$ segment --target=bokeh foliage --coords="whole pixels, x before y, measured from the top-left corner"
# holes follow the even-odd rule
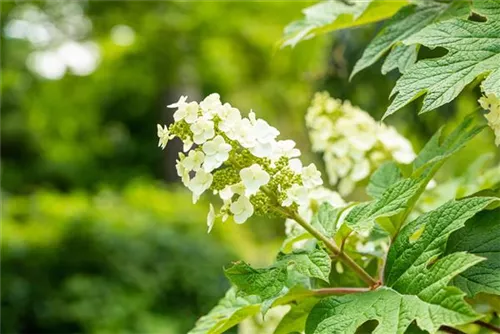
[[[281,131],[283,138],[293,138],[309,160],[319,158],[310,154],[303,118],[313,92],[326,89],[334,96],[351,100],[379,120],[388,105],[387,97],[397,77],[396,72],[383,77],[376,66],[362,72],[349,83],[349,73],[370,39],[374,36],[377,26],[364,27],[300,43],[293,49],[278,49],[283,27],[300,16],[300,11],[309,2],[235,2],[101,1],[79,2],[92,25],[91,33],[84,38],[94,41],[100,47],[100,62],[95,72],[87,76],[66,75],[59,80],[47,80],[31,72],[26,65],[26,59],[35,48],[26,41],[6,37],[4,30],[15,11],[30,4],[44,10],[64,2],[42,1],[5,2],[1,1],[1,99],[2,277],[2,333],[84,333],[149,332],[183,333],[223,295],[228,284],[222,277],[221,266],[241,257],[255,265],[267,265],[283,234],[282,221],[251,221],[241,227],[229,222],[207,236],[205,226],[206,203],[190,204],[190,198],[173,183],[177,178],[173,165],[180,146],[172,142],[164,152],[157,149],[156,123],[169,123],[172,116],[165,106],[184,94],[195,100],[215,91],[243,111],[253,109]],[[388,120],[411,139],[418,149],[445,120],[458,121],[476,107],[477,89],[471,86],[458,100],[437,112],[418,118],[415,112],[401,112]],[[492,135],[486,132],[443,169],[443,178],[460,174],[461,166],[483,152],[492,151]],[[109,31],[118,24],[131,27],[136,35],[134,44],[126,47],[114,44]],[[166,190],[155,180],[167,181]]]

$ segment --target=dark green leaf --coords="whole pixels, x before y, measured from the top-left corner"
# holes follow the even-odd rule
[[[278,295],[285,285],[287,277],[287,272],[286,267],[282,266],[255,269],[244,262],[235,263],[224,271],[227,278],[242,292],[248,295],[257,295],[264,299],[267,299],[272,297]]]
[[[461,273],[452,280],[453,284],[458,287],[472,297],[478,293],[482,292],[494,294],[500,294],[500,209],[480,212],[466,223],[464,228],[454,232],[450,236],[447,244],[446,253],[448,254],[461,251],[465,251],[487,259],[481,262]]]

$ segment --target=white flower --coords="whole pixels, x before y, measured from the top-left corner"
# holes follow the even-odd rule
[[[265,185],[269,182],[270,178],[269,174],[263,170],[261,166],[257,164],[254,164],[249,167],[244,168],[239,172],[242,182],[245,187],[245,196],[248,196],[256,194],[261,186]]]
[[[288,206],[293,205],[291,204],[296,203],[299,205],[307,205],[309,201],[308,196],[308,190],[303,186],[301,186],[297,184],[293,184],[292,187],[289,188],[286,193],[287,194],[287,198],[283,201],[282,205],[287,207]]]
[[[241,224],[245,222],[249,217],[253,215],[254,211],[253,205],[251,203],[248,198],[244,196],[240,196],[237,200],[230,205],[230,210],[232,214],[233,212],[235,222],[239,224]]]
[[[218,109],[218,115],[221,120],[219,124],[219,129],[227,134],[228,132],[232,134],[231,129],[235,127],[241,120],[241,115],[238,109],[234,108],[229,104],[225,103],[222,107]],[[233,137],[228,135],[229,138]]]
[[[321,173],[319,172],[314,164],[310,164],[309,166],[302,168],[302,179],[303,183],[306,188],[314,188],[314,187],[322,185]]]
[[[303,165],[300,159],[294,158],[295,159],[290,159],[288,162],[289,167],[294,173],[299,174],[301,173]]]
[[[187,186],[187,185],[190,180],[189,174],[189,170],[184,166],[183,161],[185,158],[185,156],[181,153],[179,153],[179,160],[177,160],[176,164],[176,168],[178,175],[179,176],[180,176],[183,183],[183,184]]]
[[[214,139],[203,144],[203,150],[206,155],[204,163],[203,168],[206,172],[210,172],[219,167],[228,159],[230,152],[232,148],[230,144],[226,143],[221,135],[217,135]]]
[[[188,97],[186,96],[181,96],[177,102],[166,106],[169,108],[179,108],[185,105]]]
[[[223,201],[227,201],[231,199],[233,197],[234,193],[232,187],[232,185],[228,185],[223,189],[219,191],[219,195],[220,197]]]
[[[209,188],[212,183],[213,179],[213,178],[212,174],[204,172],[203,170],[199,170],[193,178],[189,182],[187,186],[193,193],[193,203],[196,203],[197,200],[202,193]]]
[[[183,140],[183,151],[186,152],[190,150],[193,145],[193,142],[191,138],[187,137],[186,136]]]
[[[185,115],[184,119],[187,123],[191,124],[193,123],[198,119],[199,115],[199,107],[197,103],[195,102],[189,102],[185,107]]]
[[[350,177],[352,180],[356,182],[365,179],[370,173],[370,164],[368,160],[367,159],[363,159],[354,164]]]
[[[268,157],[272,157],[273,153],[273,149],[276,145],[275,138],[279,135],[279,131],[270,125],[265,121],[261,119],[255,119],[255,114],[252,112],[249,117],[253,115],[253,120],[251,119],[253,126],[250,131],[253,135],[248,147],[251,153],[256,156],[261,158]]]
[[[335,143],[331,145],[330,150],[337,156],[342,157],[347,156],[352,148],[349,141],[344,138],[337,141],[335,141]]]
[[[198,102],[192,102],[188,103],[182,103],[174,114],[174,120],[177,122],[184,119],[189,124],[193,123],[198,119],[199,115],[199,107],[197,103]]]
[[[256,136],[256,140],[261,143],[270,143],[274,141],[275,139],[280,133],[277,129],[269,125],[266,121],[261,119],[258,119],[254,122],[253,127],[253,131],[255,132]]]
[[[295,147],[296,143],[292,140],[280,140],[282,141],[277,141],[275,146],[274,151],[275,156],[279,158],[279,157],[284,156],[290,158],[295,158],[299,156],[300,156],[300,152],[301,151],[296,148]]]
[[[194,123],[189,127],[193,133],[193,142],[199,145],[214,137],[215,133],[214,128],[214,123],[209,120],[204,118],[200,118]]]
[[[220,100],[220,95],[216,93],[212,93],[206,97],[205,98],[201,103],[200,101],[200,106],[204,113],[208,118],[212,118],[214,115],[218,113],[218,109],[222,107],[222,104]]]
[[[226,133],[230,139],[237,140],[243,147],[248,148],[254,147],[256,143],[256,139],[253,132],[253,128],[251,124],[249,119],[243,118],[241,121],[237,122],[231,130]]]
[[[187,170],[192,171],[198,171],[201,167],[201,166],[204,161],[205,156],[203,152],[195,150],[191,150],[193,151],[190,151],[187,157],[183,159],[182,163]]]
[[[210,233],[213,227],[215,221],[215,217],[216,217],[214,208],[212,204],[210,203],[209,207],[209,211],[207,216],[207,220],[208,232],[206,233]]]
[[[325,202],[329,203],[334,207],[339,207],[345,205],[345,202],[340,195],[336,192],[328,189],[322,186],[310,190],[309,195],[309,199],[319,205]]]
[[[166,125],[162,128],[163,127],[159,124],[157,124],[157,135],[159,138],[158,148],[159,147],[161,147],[163,149],[165,148],[169,140],[173,138],[170,133]]]
[[[249,148],[249,151],[255,156],[261,158],[271,158],[273,155],[273,143],[264,143],[256,142],[255,146]]]
[[[349,178],[345,177],[346,178],[342,178],[338,186],[338,190],[341,195],[345,196],[349,194],[354,190],[355,186],[355,184],[353,180]]]

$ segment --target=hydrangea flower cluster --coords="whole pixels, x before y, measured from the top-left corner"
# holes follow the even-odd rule
[[[299,206],[308,205],[309,194],[322,185],[321,174],[313,163],[304,167],[299,159],[300,153],[292,140],[276,140],[280,132],[264,120],[256,118],[256,114],[251,111],[247,117],[243,117],[238,109],[233,107],[228,103],[221,103],[219,94],[211,94],[199,103],[187,101],[187,97],[183,96],[175,103],[167,107],[177,109],[174,113],[174,122],[169,127],[158,125],[159,147],[164,149],[169,141],[177,136],[184,142],[184,153],[180,153],[176,166],[178,174],[184,184],[192,193],[194,203],[205,192],[210,191],[219,196],[223,204],[217,213],[212,203],[206,220],[210,232],[216,218],[220,218],[224,221],[231,216],[236,223],[243,223],[253,214],[287,216],[287,212],[298,210]]]
[[[376,122],[369,114],[354,106],[350,102],[332,98],[327,92],[315,93],[312,103],[307,112],[306,119],[313,151],[322,153],[330,183],[337,186],[341,195],[346,196],[353,191],[357,183],[365,179],[382,163],[389,160],[394,160],[401,163],[410,163],[416,157],[410,142],[402,136],[392,127]]]
[[[488,124],[493,130],[495,134],[495,144],[500,147],[500,99],[494,94],[490,93],[480,98],[479,102],[482,108],[490,111],[485,116],[488,122]]]

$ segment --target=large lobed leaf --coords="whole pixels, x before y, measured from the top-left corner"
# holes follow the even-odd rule
[[[470,83],[478,77],[485,76],[482,86],[484,93],[500,94],[500,3],[496,0],[474,0],[472,4],[472,9],[475,14],[485,18],[487,22],[478,22],[463,18],[455,18],[432,24],[403,41],[406,45],[419,44],[432,48],[441,47],[449,51],[445,56],[422,60],[409,67],[403,75],[397,82],[392,94],[396,94],[384,117],[392,114],[420,96],[425,94],[421,113],[433,110],[453,100]]]
[[[471,254],[461,253],[450,254],[432,263],[444,252],[447,239],[451,233],[463,227],[466,221],[498,199],[487,197],[473,197],[446,203],[438,208],[419,217],[402,228],[392,244],[387,256],[386,265],[384,275],[386,285],[392,287],[398,291],[411,294],[423,293],[427,296],[436,292],[436,287],[440,287],[443,280],[447,282],[452,278],[465,269],[464,266],[473,262],[472,258],[477,257]],[[413,235],[423,229],[417,241],[411,241]]]
[[[417,46],[406,46],[402,44],[403,41],[415,34],[430,24],[454,17],[468,17],[470,9],[470,3],[466,1],[455,1],[445,2],[426,1],[404,7],[388,21],[374,39],[369,43],[362,56],[355,65],[352,73],[351,78],[362,70],[372,65],[390,50],[390,52],[382,68],[384,74],[398,67],[402,73],[412,64],[416,61],[417,51]]]
[[[244,262],[240,261],[235,263],[224,271],[227,278],[241,291],[248,295],[256,295],[264,299],[270,298],[279,294],[282,290],[286,283],[287,275],[286,267],[282,266],[273,266],[266,268],[260,268],[256,269]]]
[[[416,321],[419,327],[433,333],[443,324],[460,324],[472,321],[478,318],[477,314],[462,300],[463,296],[457,288],[448,288],[441,294],[435,297],[432,303],[425,302],[415,296],[401,294],[390,288],[383,287],[375,291],[357,294],[326,298],[319,302],[312,310],[306,323],[306,334],[344,334],[355,333],[357,328],[369,320],[377,320],[379,324],[373,334],[403,334],[412,322]]]
[[[447,244],[446,253],[449,254],[456,252],[465,251],[487,259],[461,273],[452,280],[453,284],[472,297],[481,292],[500,295],[500,208],[494,210],[481,212],[467,222],[464,228],[452,233]]]
[[[341,29],[352,27],[379,21],[392,16],[395,13],[403,6],[407,4],[407,0],[386,1],[382,0],[351,1],[331,0],[316,4],[303,10],[305,18],[291,23],[285,28],[283,46],[294,46],[299,42],[319,34]]]
[[[385,271],[385,286],[370,292],[323,299],[313,308],[306,324],[306,334],[349,333],[355,333],[358,327],[371,319],[379,322],[374,333],[404,333],[414,320],[419,327],[431,333],[436,332],[441,325],[454,326],[470,322],[480,317],[463,299],[464,293],[458,289],[447,285],[453,278],[484,259],[475,255],[462,252],[455,252],[439,258],[443,254],[447,240],[451,233],[463,227],[465,222],[479,212],[498,200],[498,198],[473,197],[447,203],[439,208],[422,216],[405,226],[396,237],[389,251]],[[411,240],[417,231],[421,233],[417,240]]]

